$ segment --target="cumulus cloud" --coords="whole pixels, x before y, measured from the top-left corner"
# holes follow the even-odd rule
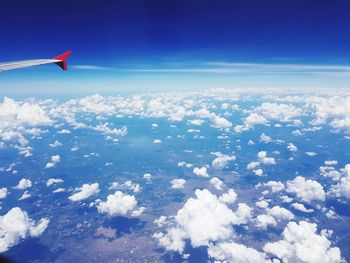
[[[288,181],[286,185],[286,191],[289,193],[293,193],[304,202],[309,203],[315,200],[316,201],[324,201],[325,199],[325,193],[321,184],[320,184],[316,181],[303,178],[305,177],[297,176],[294,180]]]
[[[51,156],[51,162],[49,162],[46,164],[46,168],[51,168],[55,166],[56,164],[60,162],[60,156],[58,155],[55,155]]]
[[[314,211],[313,209],[308,209],[303,205],[305,204],[297,203],[292,203],[291,206],[297,210],[307,213],[315,212]]]
[[[259,162],[263,164],[272,165],[276,164],[276,162],[274,158],[272,157],[267,157],[267,152],[265,151],[260,151],[257,156],[258,156],[258,158]]]
[[[206,167],[202,167],[200,168],[196,167],[193,169],[193,173],[198,176],[205,177],[209,177],[208,172],[207,174],[207,169]]]
[[[163,142],[159,139],[154,139],[153,143],[156,144],[160,144]]]
[[[225,241],[233,236],[233,225],[244,224],[251,217],[251,209],[245,204],[240,204],[236,212],[235,212],[228,208],[226,204],[222,202],[214,195],[206,189],[202,190],[197,189],[195,192],[195,198],[189,198],[181,209],[177,213],[171,226],[167,229],[166,233],[156,233],[154,236],[158,241],[160,245],[164,247],[168,250],[176,251],[183,253],[185,246],[185,240],[190,240],[192,247],[207,246],[214,241]]]
[[[261,214],[263,215],[258,215],[256,219],[256,226],[259,228],[266,229],[269,225],[274,226],[278,225],[277,224],[277,222],[273,216],[265,214]]]
[[[124,216],[128,214],[131,214],[131,216],[139,216],[144,210],[144,208],[142,208],[136,209],[137,204],[137,200],[134,196],[125,194],[120,191],[117,191],[113,194],[111,194],[107,196],[107,200],[103,202],[104,201],[98,201],[97,208],[100,213],[106,214],[112,217],[118,216],[120,215]]]
[[[213,258],[217,261],[214,262],[224,262],[245,263],[265,263],[267,262],[265,253],[257,251],[256,249],[245,246],[245,245],[232,242],[224,242],[209,246],[208,253],[209,257]]]
[[[269,242],[264,245],[263,250],[267,253],[272,254],[284,262],[296,262],[319,263],[317,262],[336,263],[341,262],[341,254],[339,248],[335,247],[331,247],[331,241],[328,239],[329,235],[329,231],[322,230],[320,234],[317,233],[317,225],[313,223],[309,223],[305,221],[300,221],[299,223],[293,222],[289,222],[282,234],[283,239],[276,242]]]
[[[15,207],[10,210],[4,215],[0,217],[0,252],[2,253],[6,251],[13,246],[19,243],[23,239],[27,237],[36,237],[41,235],[45,230],[49,223],[49,219],[43,218],[36,222],[30,218],[26,212],[22,210],[18,207]]]
[[[329,193],[338,197],[344,197],[350,199],[350,164],[348,164],[343,168],[341,173],[336,173],[337,177],[332,177],[338,182],[334,185],[332,185]]]
[[[224,184],[219,178],[215,177],[213,177],[212,179],[211,177],[210,183],[218,190],[222,190],[224,185]]]
[[[20,180],[17,186],[13,187],[16,189],[22,190],[32,187],[32,183],[30,179],[26,179],[24,178]]]
[[[229,189],[228,192],[225,193],[220,196],[219,199],[220,202],[228,204],[232,204],[237,200],[237,196],[236,192],[232,189]]]
[[[51,178],[47,180],[46,184],[48,187],[54,184],[63,183],[64,181],[62,179],[58,178]]]
[[[298,150],[297,145],[296,147],[293,143],[289,143],[287,146],[287,149],[292,152],[297,152]]]
[[[217,157],[217,158],[212,161],[212,166],[216,169],[222,169],[226,167],[229,161],[233,161],[237,159],[236,158],[235,156],[231,156],[219,154],[221,155]]]
[[[175,189],[179,189],[184,188],[184,186],[186,182],[186,180],[182,179],[173,179],[171,182],[171,187]]]
[[[2,187],[1,189],[0,187],[0,199],[2,199],[6,198],[6,197],[8,193],[8,189],[6,187]]]
[[[69,196],[69,199],[74,202],[81,201],[86,199],[98,193],[99,193],[100,189],[99,190],[99,185],[98,183],[95,183],[91,184],[84,184],[80,187],[75,189],[76,193],[72,194],[74,195]]]

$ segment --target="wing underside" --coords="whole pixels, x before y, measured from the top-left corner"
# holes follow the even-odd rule
[[[67,65],[66,61],[67,57],[71,54],[71,50],[66,52],[52,59],[39,59],[25,60],[8,62],[0,63],[0,71],[4,71],[16,69],[21,68],[29,67],[46,64],[50,64],[54,63],[61,67],[63,70],[67,70]]]

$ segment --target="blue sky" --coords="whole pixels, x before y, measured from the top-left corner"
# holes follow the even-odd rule
[[[0,48],[0,60],[4,61],[37,58],[51,58],[69,49],[74,50],[70,60],[70,72],[61,72],[51,65],[0,73],[1,95],[12,94],[42,94],[46,93],[81,94],[97,92],[103,93],[200,89],[215,87],[278,86],[284,87],[303,86],[347,87],[350,82],[350,35],[348,31],[350,21],[348,1],[215,1],[205,0],[169,1],[155,0],[123,1],[20,1],[2,0],[0,11],[0,21],[2,25]]]

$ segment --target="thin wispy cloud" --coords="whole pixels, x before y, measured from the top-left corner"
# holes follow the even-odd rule
[[[209,67],[203,67],[173,68],[169,67],[165,68],[150,68],[130,69],[124,70],[130,72],[155,73],[201,73],[224,74],[240,73],[257,74],[303,74],[330,77],[350,77],[350,66],[344,65],[325,65],[303,64],[289,64],[277,63],[279,64],[271,63],[272,64],[264,63],[241,63],[219,62],[205,62],[201,64]]]
[[[73,64],[72,69],[81,70],[108,70],[111,68],[98,66],[90,65],[74,65]]]

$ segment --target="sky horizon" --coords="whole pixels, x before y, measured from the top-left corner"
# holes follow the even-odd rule
[[[1,5],[0,20],[4,25],[0,47],[0,61],[8,61],[41,58],[51,58],[68,50],[74,51],[68,61],[70,70],[62,73],[53,65],[49,65],[0,73],[0,95],[38,94],[60,94],[127,93],[196,90],[212,88],[263,87],[311,87],[348,88],[350,81],[350,37],[348,30],[350,19],[347,13],[350,5],[347,1],[335,1],[331,4],[327,1],[264,1],[216,1],[204,0],[176,1],[142,0],[127,3],[123,1],[91,1],[87,3],[78,1],[71,3],[67,1],[36,1],[32,2],[4,0]]]

